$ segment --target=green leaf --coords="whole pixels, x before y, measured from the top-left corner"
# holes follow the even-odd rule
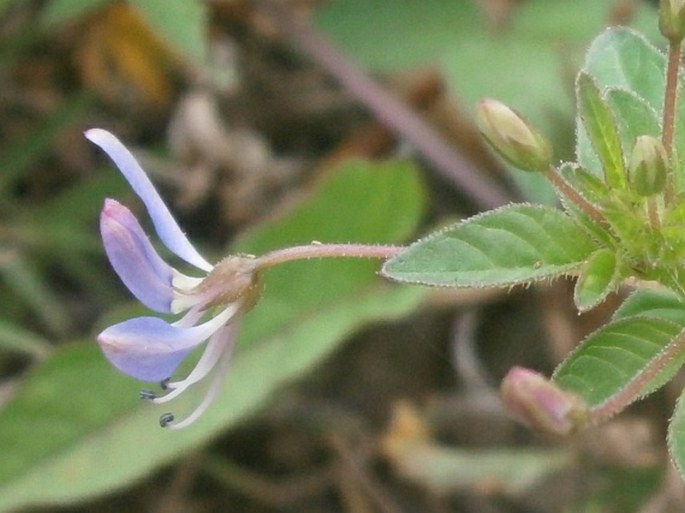
[[[0,444],[3,463],[0,467],[0,512],[36,504],[63,503],[105,492],[140,479],[144,475],[207,442],[257,410],[297,378],[308,372],[334,351],[347,336],[366,323],[399,317],[414,309],[426,294],[419,288],[391,285],[376,276],[377,264],[361,261],[294,262],[269,270],[264,277],[266,288],[263,299],[242,322],[238,347],[225,382],[215,403],[197,423],[182,432],[159,429],[156,418],[170,406],[141,403],[136,394],[142,384],[118,374],[103,358],[94,341],[62,349],[32,372],[0,415]],[[240,241],[240,249],[254,253],[279,242],[270,239],[369,240],[386,228],[385,241],[406,239],[415,229],[422,203],[422,190],[415,169],[405,164],[391,163],[378,166],[361,163],[337,170],[319,183],[314,195],[284,218],[251,233]],[[190,392],[171,405],[179,416],[196,405],[199,398]],[[359,209],[369,217],[363,223]]]
[[[589,257],[576,283],[574,293],[574,301],[579,311],[583,312],[592,309],[604,300],[608,294],[616,288],[619,276],[616,257],[615,253],[608,249],[599,249]]]
[[[594,78],[602,91],[609,89],[622,89],[633,93],[644,100],[653,110],[661,115],[665,82],[665,55],[638,33],[625,27],[615,27],[607,30],[595,39],[586,54],[583,69]]]
[[[0,319],[0,349],[20,352],[36,358],[43,358],[51,352],[52,348],[51,344],[44,338],[26,329],[6,320]]]
[[[678,398],[673,415],[670,420],[668,428],[667,443],[670,455],[682,478],[685,479],[685,389]]]
[[[579,113],[585,132],[601,163],[605,181],[609,186],[621,189],[625,188],[626,176],[622,150],[616,122],[596,83],[589,74],[582,72],[577,76],[576,91]]]
[[[386,263],[381,271],[384,275],[398,281],[440,286],[469,287],[508,286],[561,275],[580,267],[588,256],[597,248],[579,225],[571,218],[560,211],[550,208],[525,204],[514,204],[484,213],[442,230],[419,241]]]
[[[130,0],[130,4],[138,10],[150,28],[160,36],[169,46],[194,63],[203,63],[206,59],[206,42],[208,17],[207,6],[205,2],[194,0]]]
[[[40,271],[34,263],[20,258],[14,258],[0,267],[0,277],[7,287],[12,290],[15,300],[23,301],[33,311],[35,318],[39,319],[54,335],[64,336],[73,324],[63,302],[42,278]]]
[[[648,103],[632,92],[624,90],[611,89],[606,92],[606,99],[617,123],[623,154],[627,156],[631,154],[636,138],[642,135],[650,135],[659,138],[661,133],[659,117],[656,111]]]
[[[682,332],[684,325],[655,317],[627,317],[607,324],[588,336],[565,360],[554,373],[553,380],[563,388],[581,396],[590,407],[598,406],[622,389],[659,354],[672,341]],[[672,378],[685,360],[684,352],[669,362],[656,376],[645,385],[635,399],[652,392]]]
[[[45,7],[41,14],[42,21],[49,25],[62,23],[72,21],[73,19],[88,13],[90,11],[109,3],[109,0],[51,0]]]
[[[618,320],[627,318],[633,316],[641,316],[669,320],[685,326],[685,304],[674,292],[657,290],[641,289],[633,292],[621,305],[613,314],[612,320]]]
[[[80,91],[69,98],[59,103],[59,107],[46,118],[33,127],[31,132],[20,140],[7,141],[0,150],[0,167],[2,171],[0,175],[0,194],[4,194],[17,180],[25,176],[38,159],[43,157],[64,130],[78,122],[86,113],[93,103],[93,96],[87,92]]]
[[[662,112],[665,66],[665,56],[638,33],[625,27],[609,28],[595,39],[587,51],[583,65],[583,70],[592,76],[601,91],[620,90],[626,92],[618,94],[631,94],[640,99],[660,118]],[[579,163],[588,170],[598,172],[601,164],[593,150],[584,127],[578,119],[576,125],[577,138],[576,153]],[[616,117],[625,114],[615,102],[611,107]],[[635,121],[639,114],[633,116],[627,115],[625,119]],[[628,134],[622,134],[624,142]],[[611,103],[612,98],[606,98]],[[649,119],[651,114],[643,119]],[[645,121],[639,121],[640,125]]]

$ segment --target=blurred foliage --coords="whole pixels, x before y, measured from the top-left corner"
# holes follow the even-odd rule
[[[459,402],[457,421],[431,421],[428,406],[417,413],[428,425],[470,432],[455,441],[426,434],[409,460],[381,445],[392,437],[384,422],[397,399],[466,398],[452,365],[452,321],[465,305],[483,311],[486,333],[512,317],[501,308],[538,301],[531,295],[515,296],[512,303],[483,306],[484,297],[426,297],[426,291],[387,284],[374,274],[379,266],[368,262],[293,263],[266,273],[266,297],[244,323],[240,348],[218,401],[197,425],[182,433],[160,431],[155,422],[160,411],[136,400],[140,384],[119,375],[106,364],[93,340],[98,329],[136,309],[105,262],[97,231],[98,212],[104,197],[132,198],[127,184],[88,147],[81,134],[88,126],[108,127],[133,147],[187,230],[207,254],[220,259],[225,248],[254,252],[314,240],[404,243],[443,219],[468,213],[467,201],[425,168],[399,161],[369,164],[348,160],[395,157],[394,141],[382,153],[368,150],[380,138],[356,102],[299,54],[277,24],[247,0],[208,1],[0,0],[0,454],[0,511],[11,511],[42,503],[41,511],[93,511],[163,509],[160,498],[171,497],[187,510],[296,511],[493,511],[626,511],[646,502],[661,480],[661,462],[649,457],[598,460],[575,472],[565,449],[541,447],[483,404],[473,410]],[[388,81],[434,67],[447,88],[435,102],[434,119],[456,119],[458,130],[469,132],[471,105],[482,96],[495,96],[527,114],[568,158],[573,150],[572,76],[589,40],[617,17],[621,1],[505,0],[508,10],[496,16],[486,2],[443,0],[332,0],[313,7],[307,2],[284,2],[347,50],[358,64]],[[516,363],[505,359],[553,354],[545,341],[531,335],[531,317],[503,328],[508,347],[498,345],[492,369]],[[626,17],[632,25],[655,35],[655,15],[647,3],[634,1]],[[279,480],[313,473],[324,483],[319,489],[294,486],[299,496]],[[233,466],[252,476],[249,484],[211,469]],[[537,184],[523,184],[530,199],[551,197]],[[617,503],[628,475],[636,499]],[[217,75],[229,73],[239,84],[214,82]],[[516,475],[517,455],[523,455],[527,473]],[[440,468],[459,467],[451,483]],[[421,307],[422,319],[398,320]],[[448,138],[467,153],[478,145],[452,140]],[[190,466],[190,486],[176,478]],[[236,208],[256,215],[237,222]],[[580,447],[573,462],[591,460]],[[213,138],[215,123],[222,125],[218,144]],[[564,485],[548,484],[561,471]],[[238,162],[226,147],[241,148]],[[487,340],[478,352],[492,355]],[[491,445],[481,460],[479,445]],[[330,442],[343,435],[349,445]]]
[[[446,2],[442,0],[411,1],[393,0],[345,0],[332,2],[316,16],[320,26],[360,62],[379,72],[390,72],[425,66],[435,66],[442,72],[450,89],[462,108],[469,112],[480,98],[493,97],[521,112],[550,139],[560,160],[573,160],[573,79],[588,43],[618,16],[619,2],[588,0],[569,2],[562,0],[528,0],[497,17],[497,12],[479,9],[478,2]],[[553,201],[553,195],[542,176],[524,173],[512,173],[529,198],[541,201]],[[657,33],[653,8],[638,2],[633,4],[630,25],[656,38]]]

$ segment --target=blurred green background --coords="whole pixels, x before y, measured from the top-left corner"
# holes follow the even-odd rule
[[[146,312],[131,299],[107,264],[98,238],[98,216],[104,197],[115,197],[146,218],[122,177],[82,136],[83,129],[102,126],[116,134],[136,153],[190,237],[212,262],[232,251],[261,252],[316,240],[331,242],[407,243],[443,223],[478,212],[484,205],[455,184],[459,166],[441,169],[429,152],[436,139],[466,161],[483,184],[504,190],[510,200],[553,202],[549,189],[534,176],[508,171],[485,150],[470,122],[474,103],[485,95],[500,99],[526,115],[554,143],[557,160],[573,159],[573,78],[588,43],[608,25],[625,24],[637,28],[658,45],[655,8],[650,2],[623,0],[284,0],[279,2],[239,0],[1,0],[0,17],[0,512],[8,511],[481,512],[677,512],[682,505],[682,483],[672,477],[661,441],[669,390],[609,425],[566,442],[542,440],[507,419],[497,400],[497,382],[512,364],[551,370],[581,336],[601,322],[604,311],[578,318],[570,306],[568,283],[516,292],[426,290],[382,282],[374,262],[302,262],[266,272],[264,298],[241,326],[240,344],[220,397],[205,416],[184,432],[167,432],[157,426],[160,409],[139,401],[137,392],[146,385],[120,375],[102,358],[94,338],[107,324]],[[387,107],[387,98],[397,98],[431,128],[417,141],[396,140],[397,127],[370,113]],[[382,85],[380,97],[339,83],[360,72]],[[173,404],[180,412],[197,404],[201,391]],[[334,52],[319,54],[312,35],[331,42]]]

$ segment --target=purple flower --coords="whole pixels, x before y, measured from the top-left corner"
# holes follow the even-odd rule
[[[159,238],[170,251],[203,274],[197,277],[184,274],[167,264],[155,250],[138,221],[129,209],[113,199],[106,199],[100,217],[100,227],[105,251],[112,266],[122,281],[136,298],[150,309],[163,314],[179,314],[181,318],[171,323],[156,317],[138,317],[106,328],[97,338],[105,357],[121,372],[144,381],[160,382],[167,393],[158,397],[151,391],[142,391],[140,396],[156,403],[164,403],[175,398],[191,386],[212,375],[205,397],[193,412],[182,421],[176,423],[171,413],[161,415],[160,424],[178,429],[191,424],[205,411],[218,391],[231,356],[236,334],[235,319],[251,308],[257,300],[260,290],[254,258],[249,256],[229,256],[214,266],[204,259],[185,236],[149,179],[133,156],[116,137],[103,129],[90,129],[84,135],[106,152],[118,167],[145,206]],[[171,377],[178,366],[193,349],[206,342],[206,346],[194,369],[182,380],[172,382]]]

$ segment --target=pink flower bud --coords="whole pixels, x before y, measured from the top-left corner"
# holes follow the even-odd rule
[[[548,433],[563,436],[570,434],[587,419],[587,408],[581,398],[569,392],[562,389],[541,374],[521,367],[513,367],[503,379],[501,386],[501,396],[505,407],[515,418],[535,429]]]

